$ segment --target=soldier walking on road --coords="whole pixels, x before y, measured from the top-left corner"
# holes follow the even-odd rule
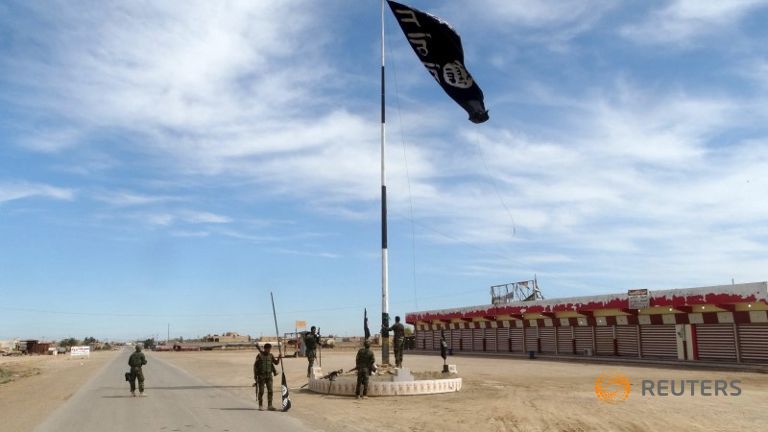
[[[254,378],[258,393],[259,410],[263,412],[263,397],[265,386],[267,390],[268,410],[273,411],[277,411],[273,406],[273,377],[278,374],[276,370],[275,365],[279,364],[279,358],[275,358],[271,353],[271,344],[267,343],[257,356],[254,365]]]
[[[312,326],[310,333],[305,334],[304,339],[305,352],[308,362],[307,377],[310,377],[311,371],[313,367],[316,357],[317,348],[320,343],[320,337],[317,331],[315,326]]]
[[[401,368],[403,360],[403,354],[405,335],[405,330],[404,326],[400,321],[400,317],[396,315],[395,320],[395,324],[388,329],[394,332],[394,347],[396,363],[396,368]]]
[[[144,389],[144,378],[142,368],[142,366],[148,364],[145,355],[141,351],[141,345],[136,345],[134,354],[133,352],[129,358],[128,363],[130,367],[130,389],[131,393],[135,398],[136,382],[137,378],[140,395],[143,395]]]
[[[359,350],[356,357],[357,382],[356,389],[356,396],[358,399],[362,398],[367,399],[368,386],[369,382],[369,375],[376,369],[374,353],[370,349],[370,342],[366,339],[364,342],[364,347]],[[361,386],[362,388],[362,395],[361,392]]]

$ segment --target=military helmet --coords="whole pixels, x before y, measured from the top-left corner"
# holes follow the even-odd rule
[[[365,348],[370,348],[370,344],[371,345],[369,341],[367,340],[365,340],[363,345],[364,345]]]

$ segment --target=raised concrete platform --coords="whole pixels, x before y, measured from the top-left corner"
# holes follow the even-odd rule
[[[447,377],[443,379],[414,379],[410,372],[407,368],[395,369],[395,375],[382,375],[371,377],[368,387],[368,396],[422,395],[457,392],[462,388],[462,377]],[[356,389],[356,375],[340,376],[332,381],[328,379],[321,379],[322,375],[320,368],[315,367],[309,381],[308,390],[318,393],[326,394],[354,396]],[[382,378],[387,379],[383,382]]]

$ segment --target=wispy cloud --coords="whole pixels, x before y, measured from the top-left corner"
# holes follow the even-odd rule
[[[274,252],[283,254],[314,257],[331,259],[335,259],[340,257],[340,255],[335,253],[329,252],[325,252],[309,250],[282,249],[281,249],[274,249]]]
[[[169,227],[178,224],[211,224],[215,225],[222,224],[228,224],[234,221],[232,218],[225,216],[207,212],[183,210],[176,211],[156,212],[143,212],[130,214],[126,216],[135,220],[141,221],[150,225]]]
[[[101,192],[97,192],[94,196],[95,199],[118,207],[139,206],[171,201],[178,200],[178,198],[163,196],[148,195],[144,194],[125,191],[103,191]]]
[[[733,25],[754,10],[768,6],[768,0],[738,0],[718,2],[714,2],[691,0],[673,0],[665,7],[652,11],[648,17],[642,22],[625,26],[621,31],[623,35],[637,42],[650,44],[665,43],[686,44],[696,37],[726,30],[733,30]]]
[[[0,182],[0,203],[16,200],[35,197],[62,200],[73,200],[76,192],[72,189],[58,187],[45,184],[14,181],[16,182]]]
[[[321,3],[285,1],[220,4],[206,2],[164,3],[141,7],[93,5],[87,14],[63,4],[26,6],[39,16],[56,15],[55,23],[31,35],[42,54],[0,60],[2,77],[29,95],[17,104],[59,121],[22,144],[46,157],[66,157],[71,149],[90,155],[109,155],[107,170],[125,160],[139,161],[144,182],[164,183],[148,192],[132,183],[93,195],[115,219],[127,218],[178,237],[224,237],[260,244],[287,244],[280,253],[307,253],[333,259],[341,254],[310,248],[309,253],[287,243],[298,238],[279,234],[269,215],[254,224],[240,218],[243,212],[192,210],[195,194],[216,200],[290,202],[308,213],[334,217],[338,221],[377,219],[379,152],[375,78],[352,77],[373,90],[364,97],[335,62],[339,57],[330,44]],[[758,198],[766,191],[765,112],[753,108],[765,105],[753,95],[735,96],[720,88],[705,93],[687,90],[684,82],[621,81],[624,70],[603,71],[611,80],[589,81],[592,70],[579,63],[549,63],[541,58],[542,69],[574,66],[584,77],[575,81],[582,91],[541,80],[529,86],[524,108],[494,107],[493,121],[481,127],[455,122],[455,107],[441,94],[443,103],[420,102],[406,94],[399,116],[390,116],[389,195],[393,219],[409,218],[411,196],[420,237],[432,243],[477,247],[478,258],[459,271],[538,272],[553,275],[601,275],[607,280],[617,272],[648,280],[664,272],[682,277],[699,263],[713,279],[736,268],[744,274],[759,275],[758,256],[765,256],[765,234],[757,229],[768,220],[768,204]],[[611,1],[559,2],[483,0],[459,17],[486,25],[495,48],[517,44],[510,30],[538,40],[526,46],[537,53],[542,44],[577,43],[575,36],[587,33],[620,4]],[[750,1],[709,4],[677,0],[622,30],[625,37],[648,42],[689,41],[709,31],[727,29],[766,2]],[[37,195],[71,200],[73,191],[27,188],[27,192],[0,192],[0,198]],[[515,85],[506,75],[491,78],[490,100]],[[409,143],[407,176],[396,128],[400,127]],[[375,72],[375,51],[364,45],[359,57],[370,61]],[[412,72],[426,82],[427,75],[417,63]],[[759,77],[765,66],[756,62],[753,77]],[[104,133],[121,139],[98,139]],[[523,257],[511,261],[498,256]]]
[[[174,230],[176,231],[171,231],[171,235],[176,237],[189,238],[204,238],[210,236],[210,232],[206,231],[192,231]]]

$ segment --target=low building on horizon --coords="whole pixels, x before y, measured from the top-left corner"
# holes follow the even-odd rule
[[[689,362],[756,363],[768,364],[768,282],[757,282],[693,288],[658,290],[630,290],[626,293],[551,299],[539,299],[407,313],[406,322],[415,326],[415,349],[439,352],[441,336],[445,338],[452,353],[486,353],[575,357],[579,356]]]

